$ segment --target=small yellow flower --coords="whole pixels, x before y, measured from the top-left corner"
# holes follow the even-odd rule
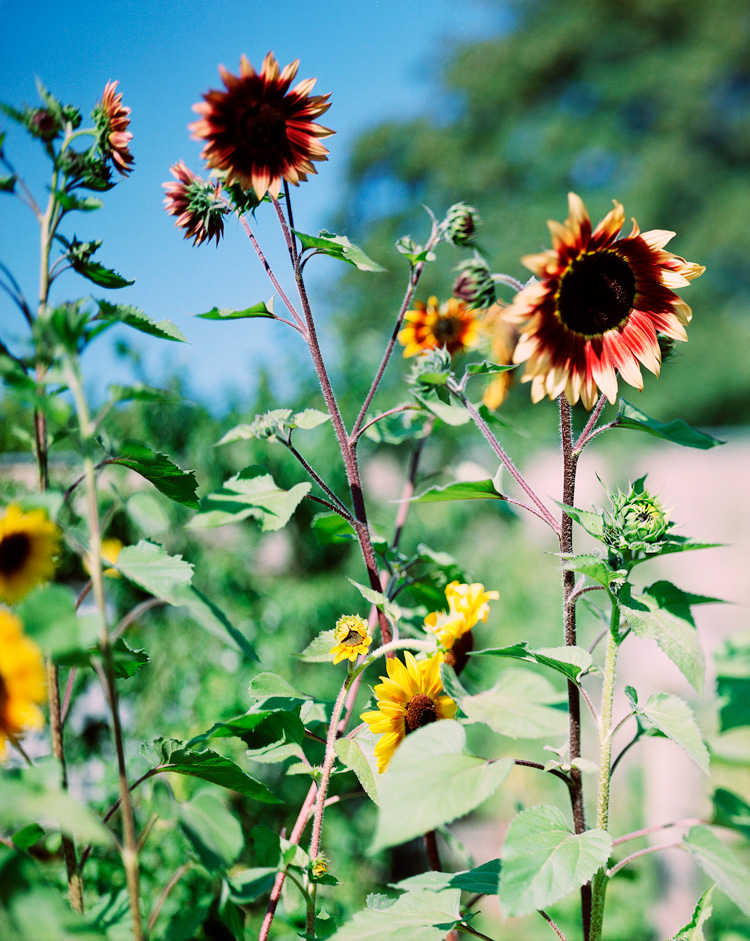
[[[112,565],[116,564],[123,546],[123,542],[114,537],[102,539],[101,548],[101,555],[102,561],[110,563]],[[107,577],[116,578],[121,578],[120,573],[114,568],[110,567],[103,570],[102,574]],[[86,571],[90,576],[91,572],[91,554],[88,553],[83,562]]]
[[[345,659],[353,663],[359,655],[368,654],[368,649],[372,642],[372,638],[368,623],[358,615],[344,615],[337,622],[335,629],[335,637],[338,643],[328,652],[335,657],[332,663],[336,664]]]
[[[39,583],[50,579],[54,574],[54,558],[59,551],[60,533],[56,525],[49,520],[44,510],[35,510],[25,513],[16,505],[9,505],[0,519],[0,600],[12,603],[22,598]]]
[[[437,654],[426,660],[417,661],[411,653],[405,651],[406,666],[395,657],[386,661],[387,677],[380,676],[382,683],[374,687],[378,709],[361,714],[361,719],[368,724],[372,733],[382,735],[375,747],[374,753],[378,761],[378,773],[384,773],[396,749],[407,734],[436,720],[453,718],[457,707],[455,702],[443,692],[439,669],[443,654]]]
[[[27,729],[40,728],[43,723],[43,716],[37,705],[45,700],[45,677],[41,649],[23,633],[21,621],[8,610],[0,608],[0,758],[4,757],[6,750],[6,741],[11,736],[17,738]]]
[[[328,873],[328,860],[324,854],[320,854],[312,861],[311,868],[311,873],[314,879],[319,879]]]
[[[449,651],[457,640],[473,628],[479,621],[486,622],[489,610],[489,601],[499,599],[498,591],[485,591],[484,585],[480,583],[465,584],[454,581],[446,586],[445,593],[449,608],[448,612],[433,612],[425,618],[425,627],[436,635],[442,647]]]
[[[438,348],[445,348],[450,355],[475,345],[479,336],[479,312],[470,308],[465,302],[452,298],[439,306],[437,296],[431,296],[426,304],[421,301],[415,301],[415,309],[407,311],[404,318],[405,325],[396,338],[405,348],[403,354],[406,358]]]

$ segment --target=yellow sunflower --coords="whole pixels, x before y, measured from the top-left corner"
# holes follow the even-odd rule
[[[43,716],[37,705],[45,700],[45,677],[42,654],[36,644],[23,634],[22,625],[19,619],[9,611],[0,608],[0,758],[4,757],[6,750],[6,741],[11,736],[18,738],[25,730],[39,728],[43,725]]]
[[[629,384],[641,390],[643,382],[639,363],[658,376],[661,358],[657,334],[676,340],[687,340],[685,328],[693,313],[673,290],[686,287],[706,269],[664,250],[675,233],[659,229],[642,233],[634,219],[630,236],[618,238],[624,223],[624,211],[619,202],[593,230],[585,205],[573,192],[569,196],[569,218],[565,224],[549,221],[553,249],[521,259],[539,280],[526,286],[516,296],[505,316],[520,325],[521,335],[512,360],[527,365],[521,381],[531,381],[531,397],[535,403],[546,395],[552,400],[563,393],[572,405],[579,400],[590,410],[598,399],[598,389],[613,403],[617,395],[617,372]]]
[[[11,603],[20,599],[39,583],[50,579],[54,573],[54,558],[59,551],[60,533],[56,525],[49,520],[44,510],[34,510],[25,514],[17,505],[8,505],[0,519],[0,600]]]
[[[335,629],[335,636],[337,644],[328,652],[335,657],[332,663],[336,664],[345,659],[354,662],[360,654],[368,654],[368,649],[372,642],[372,638],[368,623],[358,615],[344,615],[337,621]]]
[[[426,617],[424,622],[427,629],[436,635],[442,647],[449,651],[458,640],[473,628],[479,621],[486,622],[489,611],[489,601],[499,599],[498,591],[485,591],[485,586],[480,583],[460,583],[456,580],[446,586],[445,593],[450,611],[433,612]]]
[[[480,312],[472,309],[464,302],[453,297],[439,306],[437,296],[431,296],[426,304],[421,301],[415,301],[415,309],[407,311],[404,318],[406,324],[396,338],[405,347],[403,355],[407,357],[438,348],[444,348],[452,355],[457,352],[465,350],[475,344],[479,335],[479,318]]]
[[[427,660],[417,661],[409,651],[405,653],[406,665],[395,657],[386,661],[388,677],[381,676],[382,683],[374,687],[378,709],[361,714],[361,719],[368,724],[372,732],[382,736],[375,747],[374,755],[378,760],[378,773],[384,772],[397,747],[407,734],[436,720],[453,718],[457,708],[455,702],[442,692],[442,686],[439,670],[442,654],[437,654]]]
[[[123,543],[115,537],[102,539],[101,548],[101,558],[103,562],[110,563],[110,566],[114,566],[117,562],[120,553],[123,548]],[[107,577],[116,578],[121,578],[120,574],[114,567],[108,567],[103,569],[102,574]],[[89,552],[83,561],[84,568],[89,575],[91,574],[91,555]]]

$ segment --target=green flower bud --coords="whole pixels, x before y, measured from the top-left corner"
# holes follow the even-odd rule
[[[478,254],[473,258],[461,263],[457,269],[459,273],[452,290],[453,295],[473,308],[485,309],[491,306],[496,300],[494,282],[489,268],[484,260]]]
[[[444,220],[445,232],[445,240],[456,246],[467,246],[474,242],[477,229],[481,224],[481,220],[475,208],[462,203],[457,203],[450,207]]]
[[[642,477],[631,488],[628,494],[612,495],[613,510],[611,516],[611,522],[605,526],[605,537],[610,546],[624,554],[640,551],[650,554],[659,552],[667,534],[671,524],[660,501],[645,489]]]

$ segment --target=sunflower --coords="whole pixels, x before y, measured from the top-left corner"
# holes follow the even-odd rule
[[[406,666],[395,657],[386,661],[388,677],[381,676],[382,683],[373,688],[377,699],[377,710],[363,713],[361,717],[369,726],[373,733],[381,735],[374,752],[378,762],[378,773],[384,772],[397,747],[407,734],[436,720],[453,718],[457,708],[455,702],[443,693],[439,670],[442,654],[437,654],[427,660],[417,661],[408,650],[405,654]]]
[[[436,636],[441,647],[446,652],[444,661],[458,673],[464,668],[469,654],[473,647],[472,629],[480,620],[486,622],[489,611],[489,601],[499,599],[498,591],[485,591],[484,585],[480,583],[465,584],[454,581],[445,587],[445,593],[449,608],[448,612],[443,611],[430,613],[424,620],[424,627]]]
[[[368,649],[372,642],[372,638],[368,623],[358,615],[344,615],[337,621],[335,629],[335,636],[337,644],[328,652],[335,657],[332,663],[336,664],[345,659],[354,662],[360,654],[368,654]]]
[[[101,558],[102,562],[110,563],[110,567],[103,568],[102,573],[105,577],[117,578],[121,578],[120,574],[113,566],[117,563],[120,553],[123,548],[123,544],[117,537],[110,537],[102,540],[101,545]],[[92,560],[92,556],[90,552],[83,558],[83,565],[86,572],[91,576]]]
[[[224,201],[221,197],[221,184],[206,181],[190,171],[182,160],[170,167],[170,171],[177,181],[162,184],[167,194],[163,201],[167,213],[177,216],[175,226],[185,228],[185,239],[194,238],[194,247],[214,237],[217,245],[224,232],[223,216],[228,210]]]
[[[624,209],[618,202],[593,231],[585,205],[573,192],[569,196],[569,218],[565,224],[549,221],[553,248],[521,260],[539,279],[519,291],[505,316],[520,325],[521,335],[513,357],[515,363],[527,362],[522,381],[531,381],[531,397],[535,403],[546,395],[553,399],[563,393],[572,405],[580,399],[587,409],[594,407],[600,389],[612,403],[617,395],[617,371],[627,383],[640,389],[644,386],[639,363],[658,376],[661,362],[658,333],[674,340],[687,340],[685,328],[693,313],[674,291],[702,274],[705,269],[663,249],[676,233],[656,229],[641,234],[635,219],[630,236],[618,238],[624,223]]]
[[[426,303],[415,300],[415,309],[407,311],[405,315],[406,326],[398,333],[398,341],[405,347],[403,355],[407,357],[438,348],[444,348],[451,354],[467,349],[475,343],[479,334],[479,312],[470,308],[466,303],[453,297],[439,306],[437,296],[431,296]]]
[[[38,583],[50,579],[54,573],[54,558],[59,549],[60,535],[58,528],[48,519],[44,510],[35,510],[25,514],[17,505],[9,505],[0,519],[0,599],[11,604],[23,597]]]
[[[306,180],[308,173],[317,173],[312,161],[326,161],[328,150],[317,140],[335,133],[312,120],[329,109],[328,95],[309,97],[316,79],[301,80],[290,92],[289,87],[298,70],[299,60],[295,60],[280,72],[273,54],[269,52],[258,75],[245,56],[241,57],[239,77],[229,73],[222,65],[218,68],[227,91],[211,90],[204,94],[204,101],[192,107],[202,117],[188,126],[195,138],[206,142],[201,155],[210,168],[226,171],[226,184],[236,182],[245,190],[254,189],[259,201],[267,192],[278,198],[282,179],[296,185]]]
[[[24,635],[20,620],[9,611],[0,608],[0,757],[4,757],[8,737],[19,737],[26,729],[42,727],[43,717],[37,705],[45,700],[45,679],[42,654],[36,644]]]
[[[513,356],[518,339],[518,330],[516,325],[512,323],[504,316],[505,306],[497,303],[488,308],[481,325],[482,332],[489,335],[492,358],[496,364],[510,366],[513,362]],[[497,374],[485,388],[482,399],[484,405],[493,411],[499,409],[506,399],[513,380],[514,370],[508,370]]]
[[[133,136],[127,129],[130,122],[131,109],[122,106],[122,94],[114,94],[119,81],[109,81],[105,87],[101,101],[95,106],[92,116],[96,125],[99,151],[106,157],[110,157],[116,169],[124,176],[131,172],[135,160],[127,148]]]

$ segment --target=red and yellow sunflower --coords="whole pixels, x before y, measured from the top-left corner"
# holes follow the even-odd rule
[[[118,81],[109,81],[105,87],[101,101],[96,105],[92,114],[97,130],[98,145],[104,157],[110,157],[115,167],[122,175],[126,175],[132,171],[134,159],[128,148],[133,136],[129,129],[131,109],[122,105],[122,93],[115,94]]]
[[[328,150],[318,141],[335,133],[313,121],[330,107],[329,96],[309,96],[316,79],[301,80],[290,92],[289,87],[298,70],[299,60],[295,60],[280,71],[273,54],[269,52],[258,75],[244,54],[241,59],[239,76],[234,76],[222,66],[218,68],[227,91],[211,90],[204,94],[204,100],[192,107],[202,117],[188,126],[195,138],[206,142],[201,155],[211,169],[226,171],[226,184],[238,183],[245,190],[253,189],[260,200],[268,191],[274,198],[279,196],[282,179],[296,185],[307,179],[307,173],[317,173],[312,161],[326,161]]]
[[[613,403],[617,394],[617,372],[629,384],[641,390],[643,382],[639,363],[658,376],[661,362],[657,333],[675,340],[687,340],[685,328],[693,313],[675,292],[706,270],[664,249],[675,233],[659,229],[642,233],[634,219],[630,236],[618,238],[624,223],[624,209],[618,202],[593,231],[588,213],[581,199],[569,193],[569,217],[565,225],[549,220],[553,249],[521,259],[539,280],[519,291],[505,316],[520,325],[521,335],[513,357],[515,363],[527,363],[522,381],[532,381],[531,397],[535,403],[546,395],[553,399],[564,393],[571,405],[580,400],[590,410],[597,400],[599,389]]]
[[[457,352],[465,350],[475,344],[479,335],[479,322],[480,312],[472,309],[464,302],[453,297],[439,306],[437,296],[431,296],[427,302],[415,301],[415,309],[407,311],[404,318],[405,325],[396,338],[405,347],[403,355],[407,357],[439,348],[444,348],[452,355]]]
[[[179,161],[169,169],[176,181],[162,184],[167,194],[163,201],[167,213],[177,216],[175,226],[185,228],[185,239],[194,238],[194,247],[215,237],[217,246],[224,231],[223,216],[227,211],[225,202],[221,197],[221,184],[206,181],[192,172],[183,161]]]

